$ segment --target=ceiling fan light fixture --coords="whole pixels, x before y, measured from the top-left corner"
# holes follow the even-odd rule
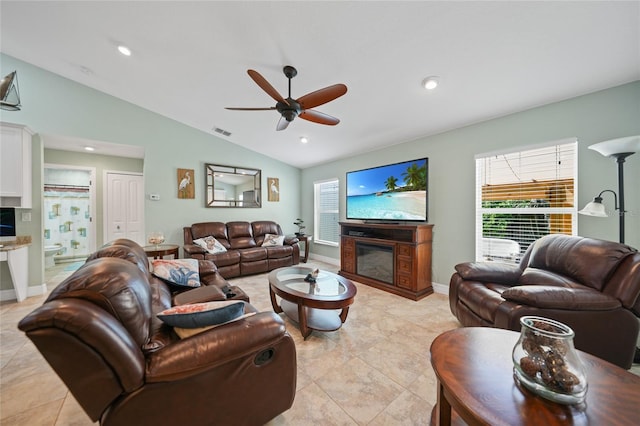
[[[125,56],[131,56],[132,52],[131,52],[130,48],[124,45],[119,45],[117,48],[120,53]]]
[[[438,86],[439,82],[439,77],[435,76],[431,76],[426,78],[422,81],[422,86],[427,90],[432,90],[436,88]]]

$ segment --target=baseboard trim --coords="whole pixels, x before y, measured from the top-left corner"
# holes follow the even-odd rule
[[[27,286],[27,297],[38,296],[45,294],[47,291],[47,287],[46,282],[38,286]],[[17,297],[14,289],[9,289],[5,290],[0,290],[0,301],[4,302],[5,301],[16,301]]]
[[[432,286],[434,290],[435,293],[441,294],[448,295],[449,291],[449,287],[448,285],[432,282]]]

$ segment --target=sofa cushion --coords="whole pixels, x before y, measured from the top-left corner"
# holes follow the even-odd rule
[[[95,304],[121,322],[140,348],[148,342],[151,313],[151,292],[148,280],[148,275],[143,273],[133,262],[119,258],[106,257],[88,262],[57,286],[50,294],[45,303],[58,299],[71,298],[83,299]]]
[[[555,286],[534,285],[514,286],[502,292],[502,297],[508,300],[518,303],[539,308],[592,311],[618,309],[621,305],[620,301],[610,296],[601,293],[595,290],[586,287],[568,289]]]
[[[214,254],[226,252],[227,250],[221,243],[212,236],[207,236],[207,237],[195,239],[193,242],[204,249],[209,253]]]
[[[556,234],[552,234],[541,238],[535,242],[529,261],[528,266],[553,272],[565,276],[594,289],[601,291],[619,263],[634,252],[632,248],[615,242]]]
[[[166,281],[171,284],[184,287],[200,287],[200,282],[199,275],[198,260],[194,259],[155,259],[152,261],[153,269],[153,275]]]
[[[237,221],[227,223],[227,235],[232,249],[244,249],[258,246],[257,245],[253,237],[251,225],[249,222]]]
[[[266,248],[267,256],[270,259],[276,259],[281,258],[288,257],[292,256],[293,252],[293,246],[271,246]]]
[[[226,266],[238,264],[240,261],[240,251],[231,249],[223,253],[211,254],[206,255],[205,259],[214,262],[218,269]]]
[[[216,301],[212,302],[198,303],[177,306],[167,309],[157,314],[160,319],[167,324],[174,327],[189,328],[198,328],[225,323],[234,319],[244,314],[244,303],[240,301],[234,301],[230,302],[224,301]]]
[[[584,286],[568,277],[553,272],[530,267],[529,267],[524,270],[518,282],[519,285],[537,285],[554,286],[568,288],[583,288]]]
[[[262,247],[256,247],[252,248],[249,248],[241,250],[240,251],[241,258],[241,262],[252,262],[267,259],[267,250]]]
[[[202,223],[197,223],[192,225],[190,229],[191,231],[191,236],[193,240],[209,236],[213,236],[218,241],[226,248],[229,249],[230,245],[228,241],[227,230],[225,222],[204,222]]]

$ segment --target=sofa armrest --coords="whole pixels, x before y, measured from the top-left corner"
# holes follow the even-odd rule
[[[295,236],[285,236],[284,243],[286,245],[293,245],[299,242],[299,239]]]
[[[610,310],[618,308],[622,306],[618,299],[589,288],[567,288],[554,286],[536,285],[523,285],[509,288],[502,293],[502,297],[507,300],[524,305],[540,308],[551,309],[594,311]]]
[[[494,262],[465,262],[455,266],[456,272],[465,280],[473,280],[483,282],[491,282],[509,285],[516,285],[522,273],[522,271],[519,265]]]
[[[188,304],[216,301],[227,301],[226,295],[223,290],[216,286],[202,286],[178,294],[173,297],[173,306]]]
[[[202,254],[202,255],[206,254],[206,250],[203,248],[197,245],[193,244],[185,244],[183,247],[184,252],[186,257],[188,258],[195,254]]]
[[[203,332],[175,342],[160,351],[150,354],[147,361],[146,382],[150,383],[183,380],[200,374],[205,371],[227,364],[233,359],[245,357],[248,355],[277,345],[278,341],[288,336],[283,320],[273,312],[262,312]]]

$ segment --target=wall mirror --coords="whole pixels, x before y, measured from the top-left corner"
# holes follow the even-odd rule
[[[238,207],[249,208],[261,207],[261,170],[240,167],[212,164],[207,163],[205,166],[206,207]]]

